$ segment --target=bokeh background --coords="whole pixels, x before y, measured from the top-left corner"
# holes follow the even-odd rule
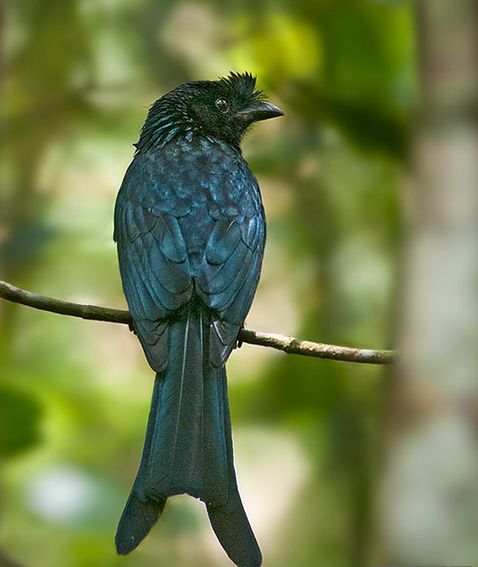
[[[215,78],[232,70],[257,73],[259,87],[286,112],[284,118],[257,125],[244,144],[244,153],[260,181],[268,220],[268,243],[262,280],[247,323],[249,328],[345,345],[385,348],[394,343],[404,206],[409,190],[407,163],[418,100],[418,66],[415,3],[396,0],[244,0],[235,2],[150,0],[5,0],[0,3],[0,83],[1,127],[0,213],[1,279],[42,294],[80,302],[125,308],[112,238],[113,203],[150,103],[183,80]],[[112,539],[139,461],[153,378],[136,339],[124,325],[81,321],[4,303],[0,307],[0,564],[47,567],[225,566],[230,564],[214,538],[201,504],[183,496],[171,499],[160,523],[132,556],[117,558]],[[389,423],[386,416],[393,376],[380,367],[288,356],[246,344],[232,355],[228,368],[238,477],[245,505],[265,555],[266,567],[360,567],[373,564],[385,545],[376,505]]]

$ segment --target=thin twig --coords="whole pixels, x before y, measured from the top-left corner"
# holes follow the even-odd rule
[[[360,363],[381,364],[389,364],[393,362],[395,357],[395,352],[390,350],[364,349],[318,343],[270,333],[263,333],[247,329],[242,329],[239,334],[239,341],[250,344],[273,348],[287,353],[334,360]],[[0,281],[0,297],[6,300],[49,312],[92,320],[126,324],[131,324],[132,320],[128,311],[115,309],[99,306],[74,303],[39,295],[16,287],[6,282]]]

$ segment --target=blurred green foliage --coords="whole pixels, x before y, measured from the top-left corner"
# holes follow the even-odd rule
[[[38,425],[41,415],[38,405],[32,397],[24,394],[12,387],[0,386],[0,457],[4,459],[15,455],[30,448],[40,441],[38,429]],[[17,422],[21,423],[20,428],[16,424]]]
[[[124,306],[111,236],[113,202],[149,103],[182,80],[216,77],[232,69],[256,72],[260,88],[287,111],[284,119],[256,127],[243,150],[261,183],[270,228],[262,283],[247,325],[251,327],[320,341],[385,348],[390,341],[397,249],[400,242],[399,192],[416,98],[414,26],[411,2],[384,0],[324,0],[215,2],[135,0],[32,0],[4,3],[0,74],[2,144],[0,150],[0,277],[52,297]],[[153,377],[132,334],[116,325],[83,322],[4,304],[0,306],[0,456],[3,462],[0,491],[0,544],[25,565],[75,567],[174,565],[178,566],[229,565],[212,536],[200,504],[173,498],[160,524],[132,557],[116,558],[113,547],[114,530],[138,462]],[[233,354],[229,366],[238,473],[246,505],[264,550],[267,565],[278,567],[359,567],[371,564],[375,547],[374,486],[381,446],[382,368],[283,356],[247,345]]]

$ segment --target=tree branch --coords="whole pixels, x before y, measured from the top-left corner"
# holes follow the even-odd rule
[[[319,358],[359,363],[381,364],[383,365],[393,363],[395,356],[395,352],[390,350],[362,349],[318,343],[270,333],[263,333],[247,329],[242,329],[239,334],[239,341],[250,344],[273,348],[291,354],[296,354]],[[132,320],[128,311],[121,310],[98,306],[74,303],[39,295],[16,287],[6,282],[0,281],[0,297],[6,300],[49,312],[92,320],[126,324],[131,324]]]

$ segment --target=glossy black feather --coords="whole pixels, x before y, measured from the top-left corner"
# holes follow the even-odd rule
[[[159,402],[161,386],[161,381],[156,378],[153,393],[145,440],[140,465],[135,482],[119,523],[115,539],[116,547],[119,554],[124,555],[134,550],[149,532],[163,511],[167,499],[153,500],[145,497],[142,491],[142,486],[148,473],[148,463],[150,458],[152,439],[159,408]]]
[[[226,371],[222,367],[220,384],[222,389],[222,397],[224,420],[227,444],[226,450],[229,464],[228,471],[228,483],[229,489],[227,502],[221,506],[216,506],[212,504],[207,505],[208,516],[212,527],[219,541],[232,561],[242,567],[259,567],[262,562],[262,555],[259,547],[246,515],[238,490],[234,467],[230,415],[227,394]]]
[[[136,156],[127,171],[116,202],[114,237],[117,243],[122,282],[135,329],[150,365],[157,373],[145,443],[138,473],[119,525],[116,540],[118,552],[124,554],[134,549],[149,531],[161,513],[169,496],[185,492],[205,502],[214,531],[230,558],[240,567],[258,567],[262,561],[260,551],[242,506],[235,478],[225,369],[224,365],[236,343],[238,333],[250,308],[259,278],[265,242],[265,221],[258,184],[241,154],[238,143],[253,120],[280,114],[278,108],[262,103],[253,76],[232,74],[226,79],[188,83],[170,92],[152,106],[138,142]],[[232,113],[227,116],[214,105],[218,96],[227,98]]]

